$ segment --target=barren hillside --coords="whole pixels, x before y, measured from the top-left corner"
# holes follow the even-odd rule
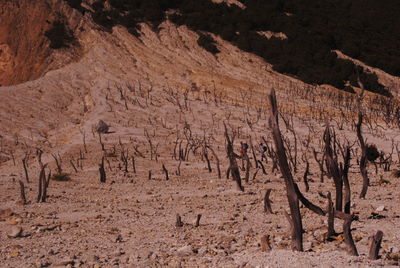
[[[365,92],[358,106],[359,88],[354,86],[355,93],[349,93],[326,84],[312,85],[275,71],[272,65],[257,55],[246,52],[215,34],[177,25],[168,20],[161,22],[157,31],[151,24],[141,22],[138,36],[122,25],[116,25],[109,31],[94,21],[91,12],[79,12],[64,1],[41,1],[37,6],[29,1],[15,0],[0,4],[1,19],[0,34],[0,99],[0,267],[343,267],[397,266],[399,258],[399,164],[398,118],[400,107],[397,99]],[[304,230],[304,252],[291,252],[291,230],[285,214],[289,210],[284,179],[276,161],[276,150],[268,121],[271,107],[267,97],[273,88],[277,92],[280,125],[291,173],[304,196],[324,211],[320,216],[304,206],[300,208]],[[323,137],[327,124],[334,133],[333,147],[339,167],[343,171],[345,145],[349,147],[351,157],[348,176],[351,191],[352,235],[360,256],[348,255],[342,220],[335,219],[336,234],[327,237],[328,217],[328,191],[336,202],[334,181],[323,159],[327,152]],[[362,179],[360,172],[361,147],[356,132],[359,110],[364,120],[361,127],[364,140],[378,148],[379,157],[368,162],[367,169],[370,181],[366,198],[360,198]],[[244,191],[240,191],[230,175],[226,136],[232,138]],[[376,72],[379,83],[397,97],[397,77],[352,59],[358,65]],[[370,237],[380,229],[384,234],[379,260],[369,260]],[[200,46],[198,40],[202,33],[211,36],[219,52],[214,54]],[[60,44],[55,48],[49,31],[61,21],[64,28]],[[272,213],[265,212],[264,197],[267,189],[271,189]],[[248,158],[239,157],[241,141],[250,144]],[[266,234],[272,250],[263,252],[260,238]],[[260,142],[269,147],[263,158],[259,151]],[[100,119],[109,126],[107,131],[98,131]],[[81,4],[87,10],[96,9],[93,1]],[[100,182],[101,164],[106,175],[106,182]],[[20,195],[21,189],[25,189],[26,203]],[[38,193],[48,182],[47,193]],[[239,1],[227,1],[243,8]]]

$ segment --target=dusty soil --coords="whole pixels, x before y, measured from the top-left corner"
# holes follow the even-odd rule
[[[256,170],[251,156],[250,182],[244,184],[245,192],[237,191],[234,182],[225,178],[227,164],[223,128],[224,121],[230,132],[236,132],[235,151],[239,151],[239,142],[252,138],[254,145],[259,144],[263,135],[271,144],[266,93],[273,87],[277,90],[279,103],[284,111],[295,109],[294,124],[299,140],[299,172],[295,175],[296,181],[302,179],[305,163],[300,159],[304,148],[301,144],[310,134],[312,147],[320,152],[324,121],[305,116],[307,110],[314,106],[326,112],[337,112],[334,101],[328,98],[313,103],[296,95],[305,85],[293,79],[272,72],[268,64],[219,40],[220,54],[216,57],[197,47],[196,34],[184,28],[165,23],[160,33],[156,34],[144,26],[141,40],[132,37],[123,29],[116,27],[112,35],[93,29],[87,21],[80,41],[85,52],[80,60],[48,73],[42,78],[19,85],[0,88],[0,135],[1,140],[0,183],[0,267],[288,267],[368,267],[397,265],[400,210],[398,204],[400,180],[380,167],[376,175],[373,164],[369,165],[371,184],[365,201],[357,197],[361,189],[361,179],[355,157],[349,174],[352,191],[352,211],[360,218],[351,225],[360,257],[352,257],[346,253],[342,235],[338,235],[332,242],[325,242],[326,219],[302,207],[305,252],[291,252],[289,226],[284,214],[288,209],[283,179],[277,171],[273,172],[271,159],[265,162],[266,174]],[[55,174],[56,166],[51,153],[61,155],[63,171],[70,175],[70,181],[50,181],[47,203],[37,203],[39,169],[36,148],[44,150],[42,160]],[[319,171],[310,151],[304,155],[311,163],[310,191],[305,194],[303,184],[299,182],[302,193],[324,209],[328,201],[323,197],[328,192],[334,193],[332,181],[326,178],[324,184],[319,181]],[[185,151],[189,135],[194,148],[205,140],[216,152],[221,163],[222,179],[217,176],[214,156],[208,151],[213,172],[209,172],[200,147],[180,164],[173,156],[176,140]],[[381,150],[390,153],[392,142],[400,142],[395,129],[388,126],[375,131],[364,126],[364,136]],[[368,261],[369,237],[380,229],[384,234],[380,260]],[[110,124],[110,133],[101,135],[104,151],[93,129],[100,119]],[[339,139],[355,140],[355,135],[349,123],[336,132]],[[264,193],[268,188],[273,189],[271,194],[273,214],[265,214],[263,206]],[[105,155],[106,183],[99,183],[98,165]],[[269,234],[272,252],[261,252],[260,238]],[[24,181],[28,204],[21,205],[18,180]],[[30,183],[26,182],[21,160],[27,152]],[[120,155],[128,149],[129,165],[126,173]],[[175,227],[176,213],[182,217],[183,227]],[[281,123],[284,135],[293,142],[292,136]],[[168,181],[162,171],[163,163],[170,173]],[[193,224],[198,214],[202,215],[198,228]],[[335,229],[342,232],[342,222],[337,219]],[[399,162],[394,153],[392,171]],[[131,164],[132,155],[135,160],[136,174]],[[325,87],[313,89],[324,93]],[[149,138],[153,147],[152,156]]]

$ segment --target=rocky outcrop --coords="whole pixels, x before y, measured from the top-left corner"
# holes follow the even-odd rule
[[[48,71],[59,67],[64,64],[68,63],[79,57],[79,49],[75,46],[68,47],[67,57],[63,56],[59,61],[59,57],[50,46],[50,42],[46,34],[53,26],[56,21],[62,21],[70,31],[74,34],[80,21],[81,16],[79,12],[70,8],[67,4],[60,0],[40,0],[36,1],[24,0],[6,0],[0,2],[0,16],[1,20],[0,29],[0,85],[12,85],[38,78]]]

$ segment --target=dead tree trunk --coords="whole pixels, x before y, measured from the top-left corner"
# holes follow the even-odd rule
[[[318,165],[320,170],[320,182],[323,183],[324,181],[324,164],[323,166],[324,160],[324,154],[322,155],[322,159],[320,160],[318,160],[317,153],[315,149],[313,149],[313,154],[314,158]]]
[[[261,250],[263,252],[267,252],[271,251],[272,248],[269,241],[269,235],[266,235],[262,236],[260,240]]]
[[[383,232],[381,231],[377,231],[377,233],[371,237],[371,243],[369,253],[369,259],[374,260],[378,259],[379,255],[379,251],[381,246],[381,242],[383,237]]]
[[[351,233],[351,224],[354,218],[354,216],[353,215],[344,213],[340,211],[335,211],[335,216],[343,220],[343,231],[345,242],[348,248],[348,252],[349,254],[354,256],[358,256],[358,252]]]
[[[106,181],[106,173],[104,167],[104,157],[102,157],[101,164],[100,162],[99,166],[100,182],[103,183],[107,182]]]
[[[237,156],[234,152],[233,146],[233,142],[230,138],[225,124],[224,123],[225,131],[225,136],[227,143],[226,151],[229,159],[230,165],[229,169],[228,169],[236,183],[238,190],[242,191],[243,192],[244,191],[244,187],[242,186],[239,168],[236,160]]]
[[[252,137],[250,135],[250,146],[252,151],[253,159],[255,163],[255,168],[259,168],[257,159],[256,155],[252,141]]]
[[[343,185],[343,182],[342,177],[340,173],[339,167],[337,162],[337,158],[334,154],[334,152],[332,146],[332,142],[331,131],[329,125],[327,125],[324,133],[325,151],[325,158],[327,170],[328,174],[333,178],[335,186],[336,192],[335,208],[339,211],[342,211]]]
[[[181,216],[178,214],[176,214],[176,219],[175,226],[178,227],[183,227],[183,223],[181,219]]]
[[[166,168],[164,164],[162,164],[163,174],[164,172],[166,180],[169,180],[168,170]]]
[[[344,185],[345,194],[344,201],[345,202],[344,207],[344,212],[348,214],[350,214],[351,202],[351,192],[350,185],[348,177],[348,174],[350,166],[351,155],[349,146],[346,146],[344,158],[344,163],[343,168],[341,171],[342,178]]]
[[[19,179],[20,191],[20,198],[23,205],[27,204],[25,192],[25,188],[24,183],[20,180]]]
[[[331,237],[336,235],[336,233],[334,229],[334,225],[335,209],[331,198],[331,194],[329,191],[327,196],[328,200],[328,204],[327,208],[328,214],[328,225],[326,237],[326,240],[329,241],[331,240]]]
[[[286,186],[286,191],[291,213],[291,218],[288,214],[287,217],[291,225],[292,236],[292,250],[299,251],[303,251],[303,230],[298,197],[296,193],[293,178],[288,163],[278,122],[278,110],[275,92],[274,90],[269,94],[270,108],[270,117],[269,122],[272,132],[273,139],[275,144],[279,167],[284,178]]]
[[[264,175],[267,175],[267,173],[263,164],[260,160],[257,161],[261,167],[262,171]]]
[[[244,181],[245,179],[246,183],[249,183],[250,169],[251,166],[250,159],[247,153],[244,153],[244,157],[246,161],[246,169]]]
[[[47,164],[46,164],[42,166],[41,169],[39,177],[38,186],[38,191],[37,202],[46,202],[47,196],[47,189],[49,182],[49,180],[46,180],[45,167],[46,169]]]
[[[207,168],[210,174],[212,171],[212,170],[210,162],[207,151],[204,147],[204,152],[203,154],[206,160],[207,164]]]
[[[269,214],[273,214],[272,208],[270,204],[274,202],[270,199],[270,194],[272,190],[273,189],[267,189],[267,190],[264,197],[264,212],[268,213]]]
[[[27,166],[27,156],[25,156],[22,160],[24,170],[25,178],[27,183],[30,183],[28,171]]]
[[[200,223],[200,220],[202,216],[202,214],[198,214],[196,218],[195,225],[195,227],[199,227]]]
[[[309,174],[309,163],[310,162],[306,161],[306,168],[303,176],[303,180],[305,187],[305,191],[308,192],[309,190],[308,176]]]
[[[361,128],[363,120],[363,116],[361,111],[359,111],[358,114],[358,122],[356,126],[357,136],[360,144],[361,150],[361,157],[359,162],[360,170],[363,180],[362,190],[361,191],[359,197],[361,198],[365,198],[368,188],[369,184],[369,180],[367,172],[367,147],[365,143],[363,136],[362,138],[362,133]]]
[[[216,162],[217,172],[218,174],[218,178],[221,179],[220,161],[216,153],[212,147],[208,146],[206,147],[209,148],[212,153],[214,157]]]

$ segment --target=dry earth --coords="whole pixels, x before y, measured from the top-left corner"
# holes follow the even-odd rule
[[[311,145],[321,151],[323,124],[305,115],[308,108],[315,105],[326,112],[337,112],[333,100],[320,98],[314,103],[293,93],[309,88],[299,81],[273,72],[268,64],[255,56],[245,53],[217,38],[220,52],[216,57],[197,46],[196,34],[183,27],[176,27],[166,21],[158,35],[143,25],[143,36],[139,40],[117,26],[111,34],[97,30],[86,16],[76,23],[82,26],[78,37],[84,54],[74,62],[47,73],[41,78],[18,85],[0,88],[0,186],[0,267],[300,267],[366,267],[398,265],[394,259],[399,251],[399,180],[380,168],[376,175],[373,165],[369,166],[371,184],[365,201],[358,198],[361,187],[361,178],[354,158],[350,172],[352,192],[352,211],[360,217],[352,226],[360,257],[351,257],[345,252],[342,235],[332,242],[323,242],[327,219],[302,208],[305,232],[304,237],[306,253],[290,251],[289,227],[283,212],[288,209],[283,180],[278,172],[271,172],[272,160],[265,164],[267,174],[251,169],[250,180],[243,193],[236,190],[234,183],[224,177],[227,164],[223,134],[223,121],[236,133],[235,149],[250,136],[257,145],[263,135],[269,141],[267,94],[272,87],[277,90],[279,103],[285,111],[295,108],[294,125],[300,141],[306,140],[312,125]],[[50,153],[61,155],[63,171],[70,174],[71,181],[51,181],[48,190],[48,200],[44,203],[36,203],[39,171],[36,148],[44,150],[43,162],[48,164],[54,175],[56,165]],[[185,149],[190,132],[193,141],[200,142],[206,139],[221,160],[222,178],[217,177],[214,158],[209,151],[213,171],[209,173],[200,148],[180,164],[180,175],[176,175],[179,162],[172,157],[177,137]],[[327,200],[318,193],[335,192],[331,180],[319,183],[319,171],[310,151],[306,156],[311,163],[310,192],[304,194],[312,201],[325,208]],[[392,141],[399,142],[396,128],[382,128],[375,132],[364,127],[366,139],[386,152],[390,152]],[[376,261],[367,260],[369,237],[378,230],[384,231],[382,258]],[[21,159],[27,151],[31,152],[28,162],[31,183],[24,183],[29,204],[21,205],[19,201],[19,180],[25,180]],[[109,133],[101,136],[106,148],[104,153],[93,129],[100,119],[111,125]],[[135,158],[136,174],[129,161],[128,172],[124,172],[120,158],[122,148]],[[272,188],[273,214],[265,214],[263,206],[264,192]],[[99,183],[98,165],[106,153],[107,183]],[[271,236],[272,252],[261,252],[260,237],[266,234]],[[343,130],[337,130],[338,137],[356,140],[351,125],[345,125]],[[152,159],[146,131],[156,149],[157,160]],[[176,214],[182,215],[183,227],[175,227]],[[304,164],[301,160],[296,179],[302,179]],[[170,179],[166,180],[162,170],[163,163],[168,170]],[[199,227],[195,227],[194,222],[198,214],[202,215]],[[341,221],[336,220],[336,231],[342,231]],[[323,93],[328,87],[319,87],[312,90]],[[282,126],[284,135],[291,138],[291,134]],[[73,170],[70,160],[78,167],[78,173]],[[86,153],[83,144],[83,135],[87,145]],[[82,153],[83,159],[76,163]]]

